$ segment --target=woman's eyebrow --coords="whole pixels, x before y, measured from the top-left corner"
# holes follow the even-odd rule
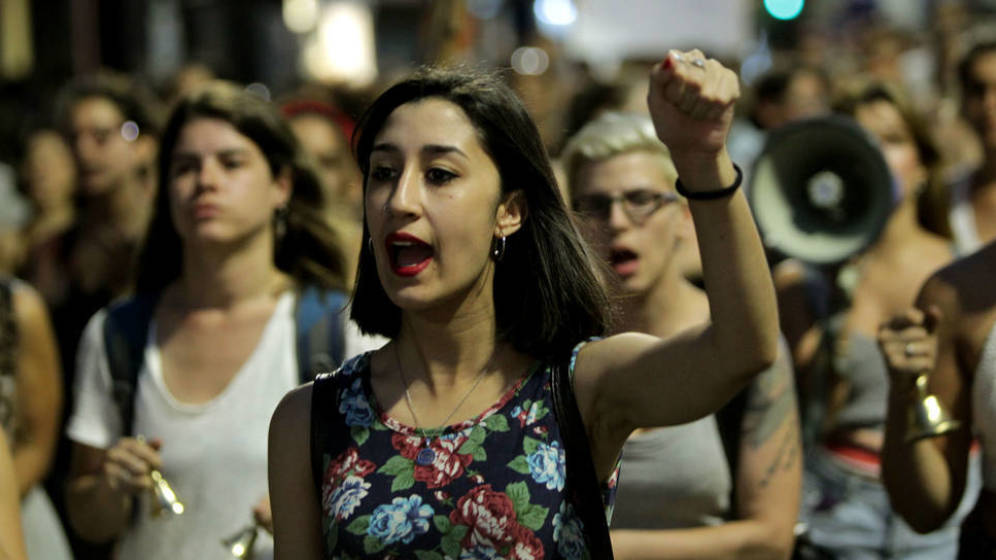
[[[429,155],[433,156],[449,154],[456,154],[466,159],[470,159],[468,155],[457,147],[452,145],[429,144],[422,147],[420,150],[424,155]],[[400,153],[401,149],[396,145],[392,143],[381,143],[376,145],[371,149],[371,153],[378,152],[385,152],[395,154]]]

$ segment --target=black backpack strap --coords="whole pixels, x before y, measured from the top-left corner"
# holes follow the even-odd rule
[[[144,351],[147,340],[149,327],[158,297],[150,295],[139,295],[111,305],[108,309],[103,328],[104,344],[112,381],[112,396],[122,419],[123,435],[133,435],[134,403],[138,375],[144,360]]]
[[[315,376],[312,387],[310,422],[310,447],[312,474],[317,496],[322,496],[323,475],[326,469],[325,458],[333,459],[344,451],[349,441],[349,432],[339,409],[340,380],[336,377],[339,370],[333,372],[324,372]]]
[[[586,431],[577,404],[569,369],[570,358],[562,362],[558,362],[553,366],[551,374],[551,390],[554,409],[565,449],[566,465],[566,487],[568,500],[574,507],[584,526],[584,532],[591,558],[611,560],[613,557],[608,525],[599,482],[597,478]]]
[[[302,383],[312,380],[319,373],[334,371],[344,360],[344,344],[343,311],[347,303],[347,295],[342,292],[322,289],[312,286],[301,291],[298,295],[295,313],[296,341],[300,379]]]
[[[326,411],[331,410],[337,410],[338,398],[335,381],[331,373],[323,373],[315,376],[312,386],[310,421],[310,449],[312,474],[317,496],[322,497],[323,474],[325,469],[324,460],[324,450],[332,429]]]

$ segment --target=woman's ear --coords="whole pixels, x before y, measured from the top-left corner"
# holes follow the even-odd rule
[[[522,190],[516,190],[505,196],[503,201],[499,205],[496,212],[496,217],[495,236],[500,237],[511,235],[520,229],[527,215],[527,206],[525,197]]]
[[[275,207],[285,207],[289,202],[293,189],[293,169],[289,166],[285,166],[274,179],[275,191]]]

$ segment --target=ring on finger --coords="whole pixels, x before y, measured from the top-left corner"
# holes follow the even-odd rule
[[[904,354],[908,357],[912,357],[915,353],[915,345],[911,342],[912,343],[907,343],[904,347]]]
[[[702,59],[693,59],[691,62],[692,65],[702,69],[704,69],[706,65],[705,61]]]

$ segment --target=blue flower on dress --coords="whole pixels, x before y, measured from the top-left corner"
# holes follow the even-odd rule
[[[345,416],[345,421],[348,426],[357,426],[365,428],[370,427],[374,420],[374,413],[367,399],[362,386],[362,378],[357,378],[349,388],[343,391],[340,399],[339,412]]]
[[[502,560],[502,558],[495,549],[489,546],[478,545],[468,549],[463,549],[458,560]]]
[[[399,541],[407,545],[417,536],[428,532],[430,525],[430,521],[434,512],[430,505],[422,504],[422,498],[418,495],[413,495],[407,498],[400,497],[393,499],[392,503],[380,505],[373,511],[367,532],[388,546]]]
[[[553,523],[554,528],[553,539],[557,546],[558,554],[567,560],[581,560],[584,556],[586,545],[584,539],[583,526],[580,520],[575,514],[572,506],[565,502],[561,504],[559,512],[554,516]]]
[[[539,443],[537,449],[526,458],[532,478],[538,483],[545,484],[547,489],[560,491],[564,489],[566,475],[564,450],[560,447],[559,442],[555,441],[550,444]]]
[[[342,520],[352,515],[355,509],[367,495],[371,485],[362,478],[355,476],[348,476],[336,489],[332,495],[330,500],[331,504],[331,511],[337,520]]]

